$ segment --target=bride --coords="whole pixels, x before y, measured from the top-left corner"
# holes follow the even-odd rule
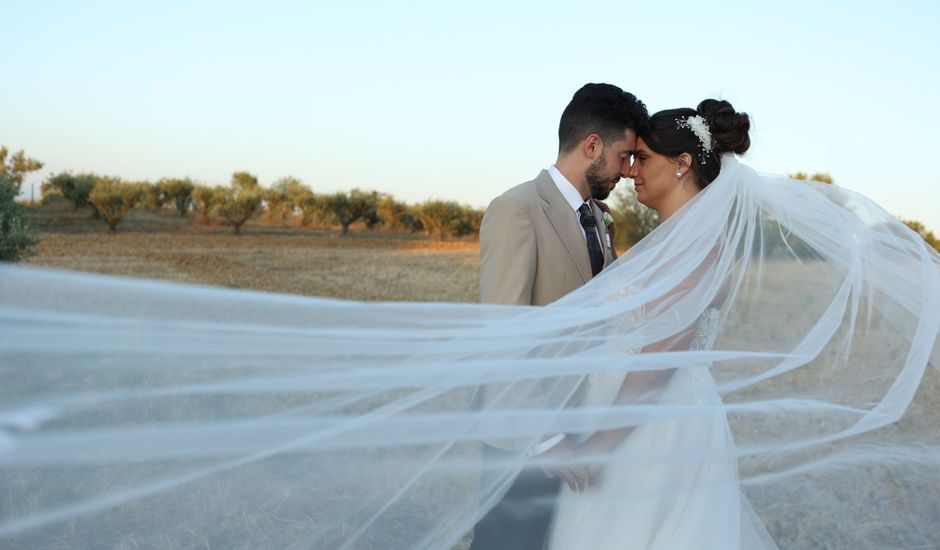
[[[594,432],[579,445],[578,452],[585,457],[607,456],[605,467],[592,469],[593,479],[586,496],[563,488],[550,534],[550,549],[617,549],[744,548],[775,547],[756,518],[746,517],[742,525],[742,509],[732,433],[724,412],[710,410],[682,420],[673,419],[645,424],[637,428]],[[629,175],[634,182],[638,200],[667,220],[717,178],[723,155],[744,154],[750,146],[748,115],[736,112],[728,102],[706,99],[695,109],[679,108],[653,114],[648,131],[639,137]],[[677,369],[590,377],[584,405],[599,406],[635,401],[638,395],[654,390],[656,403],[710,407],[722,404],[707,364],[685,366]],[[720,293],[692,326],[666,340],[643,347],[644,354],[678,349],[707,350],[714,345],[724,293]],[[717,456],[691,461],[682,456],[695,451]],[[680,287],[694,284],[697,272],[667,297],[683,292]],[[618,498],[627,493],[633,498]],[[610,393],[619,385],[616,395]]]
[[[593,485],[560,496],[551,538],[552,548],[936,547],[940,542],[940,500],[933,481],[940,476],[940,383],[934,366],[940,365],[940,258],[921,238],[869,200],[839,187],[759,174],[733,157],[748,149],[748,119],[725,103],[707,100],[696,109],[664,110],[640,139],[633,171],[639,199],[662,214],[664,223],[587,285],[546,307],[427,303],[362,303],[152,282],[16,267],[0,269],[0,548],[193,548],[438,549],[463,546],[474,525],[503,495],[529,461],[525,453],[483,461],[481,441],[512,439],[531,449],[552,434],[582,434],[578,463],[593,472]],[[483,385],[494,399],[482,410],[470,406],[474,391]],[[520,407],[533,392],[543,397],[536,407]]]

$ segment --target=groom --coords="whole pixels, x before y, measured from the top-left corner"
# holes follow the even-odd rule
[[[492,201],[485,213],[480,230],[481,270],[480,280],[481,302],[494,304],[547,305],[588,282],[616,257],[600,210],[593,200],[604,200],[629,169],[637,134],[650,120],[645,105],[633,95],[609,84],[587,84],[576,92],[560,118],[559,149],[556,163],[530,181],[514,187]],[[471,550],[541,550],[545,541],[561,479],[574,488],[585,483],[586,473],[575,466],[548,466],[547,463],[566,464],[574,453],[571,441],[563,434],[556,434],[527,451],[546,465],[525,467],[503,498],[475,527]],[[484,453],[489,460],[498,460],[526,450],[504,441],[485,446]],[[496,397],[487,395],[484,387],[476,399],[483,408]]]

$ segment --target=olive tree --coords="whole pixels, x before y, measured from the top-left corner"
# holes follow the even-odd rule
[[[362,191],[354,188],[350,193],[340,192],[326,197],[326,207],[332,216],[335,222],[341,226],[343,235],[349,234],[349,225],[361,220],[368,223],[377,217],[376,210],[379,199],[378,193]]]
[[[263,194],[256,177],[246,172],[236,172],[232,175],[231,186],[225,189],[218,210],[219,214],[229,223],[233,226],[235,235],[240,235],[243,224],[261,211],[263,204]]]
[[[457,203],[452,201],[434,200],[429,200],[417,206],[416,211],[417,215],[429,236],[433,236],[440,240],[444,239],[455,232],[456,228],[463,216],[462,207]]]
[[[108,225],[111,233],[116,233],[117,225],[128,216],[133,209],[140,204],[147,194],[147,184],[139,183],[125,182],[115,177],[103,177],[98,179],[89,196],[89,201]]]
[[[44,203],[48,203],[54,196],[61,196],[71,202],[75,210],[92,205],[88,198],[100,177],[94,174],[88,173],[73,174],[67,171],[52,176],[41,184],[42,199]]]
[[[216,186],[212,187],[203,185],[195,185],[191,196],[194,208],[202,218],[206,220],[217,211],[225,197],[225,188],[222,186]]]
[[[167,202],[171,202],[177,210],[180,217],[185,217],[186,213],[189,209],[193,202],[193,193],[196,186],[192,180],[188,178],[163,178],[157,182],[156,186]]]

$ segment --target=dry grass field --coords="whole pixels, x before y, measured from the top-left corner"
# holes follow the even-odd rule
[[[474,302],[478,300],[479,247],[476,241],[434,241],[420,236],[359,230],[342,237],[338,231],[304,229],[272,224],[246,224],[243,236],[235,236],[229,227],[217,224],[199,224],[188,218],[181,220],[171,212],[136,212],[118,228],[118,234],[110,234],[103,222],[90,219],[88,212],[59,208],[31,208],[32,224],[39,229],[41,241],[28,265],[115,275],[305,295],[361,300]]]

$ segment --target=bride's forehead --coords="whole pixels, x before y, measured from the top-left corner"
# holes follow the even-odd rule
[[[642,137],[638,137],[636,140],[635,151],[640,152],[652,153],[652,151]]]

